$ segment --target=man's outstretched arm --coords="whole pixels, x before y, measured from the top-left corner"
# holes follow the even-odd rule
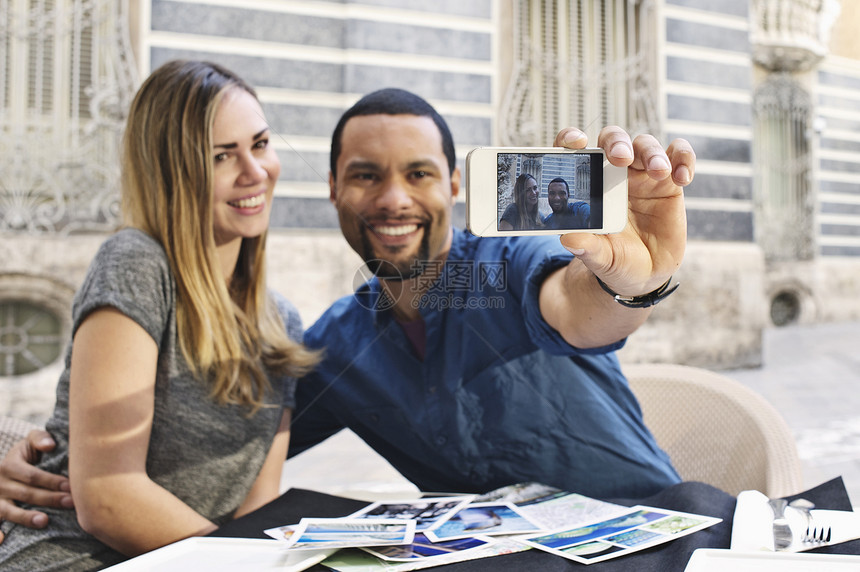
[[[561,244],[577,257],[569,265],[554,272],[543,283],[540,294],[541,314],[572,346],[583,348],[604,346],[624,338],[637,329],[650,314],[650,307],[627,307],[618,303],[604,288],[625,297],[638,297],[659,291],[681,264],[686,244],[686,219],[683,188],[692,181],[695,169],[695,153],[687,141],[677,138],[665,150],[653,136],[641,135],[632,140],[620,127],[607,127],[602,130],[598,142],[613,165],[628,167],[628,224],[622,232],[615,234],[570,233],[561,237]],[[584,132],[567,128],[558,134],[555,145],[575,148],[584,147],[587,142]]]

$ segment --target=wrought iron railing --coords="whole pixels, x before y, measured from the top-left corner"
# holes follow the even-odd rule
[[[0,231],[33,234],[52,234],[115,228],[119,219],[119,147],[125,114],[136,83],[136,74],[129,38],[128,0],[0,0]]]

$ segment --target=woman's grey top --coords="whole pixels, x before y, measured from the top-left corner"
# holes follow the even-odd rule
[[[73,303],[73,334],[90,312],[110,305],[140,324],[159,346],[154,399],[154,410],[146,467],[148,476],[203,516],[218,524],[229,520],[245,498],[259,473],[279,424],[283,405],[294,407],[295,378],[269,376],[272,390],[266,398],[267,405],[250,418],[248,407],[217,404],[209,395],[209,385],[191,373],[178,344],[176,318],[176,283],[161,245],[142,231],[127,228],[110,237],[99,250]],[[79,528],[74,510],[42,509],[50,515],[50,525],[41,531],[4,523],[5,541],[0,546],[0,570],[90,570],[127,559]],[[57,385],[55,410],[45,426],[57,442],[56,450],[43,456],[39,466],[54,473],[68,475],[70,341],[66,354],[65,368]],[[282,297],[274,296],[291,338],[301,342],[302,330],[297,310]]]

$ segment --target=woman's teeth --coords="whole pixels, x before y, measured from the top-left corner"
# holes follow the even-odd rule
[[[265,202],[265,194],[261,194],[251,197],[229,202],[233,206],[240,208],[252,208],[260,205]]]
[[[408,234],[417,230],[418,226],[417,224],[412,224],[408,225],[386,226],[375,226],[373,230],[379,234],[390,236],[398,236]]]

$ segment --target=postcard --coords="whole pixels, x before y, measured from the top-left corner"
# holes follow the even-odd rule
[[[563,529],[531,536],[520,537],[519,540],[533,547],[585,564],[595,563],[670,541],[674,539],[703,529],[718,523],[722,519],[641,506],[631,507],[627,513],[587,525]]]
[[[286,541],[289,549],[319,549],[409,544],[413,542],[415,530],[415,520],[401,520],[381,519],[377,520],[332,518],[303,518]]]
[[[476,497],[473,502],[505,501],[515,504],[521,513],[527,516],[534,522],[539,523],[547,530],[552,529],[576,526],[610,518],[629,511],[629,507],[598,500],[576,493],[572,493],[538,483],[526,482],[503,487]]]
[[[444,519],[451,513],[456,511],[472,501],[475,495],[463,495],[465,496],[435,497],[397,501],[376,502],[346,517],[352,519],[383,519],[416,520],[416,531],[422,531],[431,528],[438,522]]]
[[[297,525],[286,525],[282,526],[264,530],[263,532],[267,535],[277,540],[282,540],[286,541],[290,539],[295,531]]]
[[[472,560],[525,551],[531,549],[524,544],[515,541],[510,537],[478,537],[489,542],[482,546],[467,550],[425,558],[417,558],[406,561],[385,560],[371,554],[364,549],[346,549],[337,551],[321,563],[324,567],[341,572],[406,572]]]
[[[432,542],[422,533],[416,533],[412,544],[395,546],[377,547],[365,547],[361,549],[384,560],[397,561],[410,561],[438,557],[486,546],[494,542],[491,538],[478,536],[445,541],[436,543]]]
[[[510,502],[517,505],[539,502],[543,499],[550,498],[560,494],[564,495],[569,493],[555,487],[535,482],[523,482],[512,485],[507,485],[479,495],[474,500],[474,502]]]
[[[446,519],[439,522],[431,529],[424,531],[426,535],[431,541],[436,542],[480,535],[504,535],[534,532],[542,530],[542,526],[521,513],[517,507],[507,502],[491,502],[489,503],[472,503],[462,508]]]

